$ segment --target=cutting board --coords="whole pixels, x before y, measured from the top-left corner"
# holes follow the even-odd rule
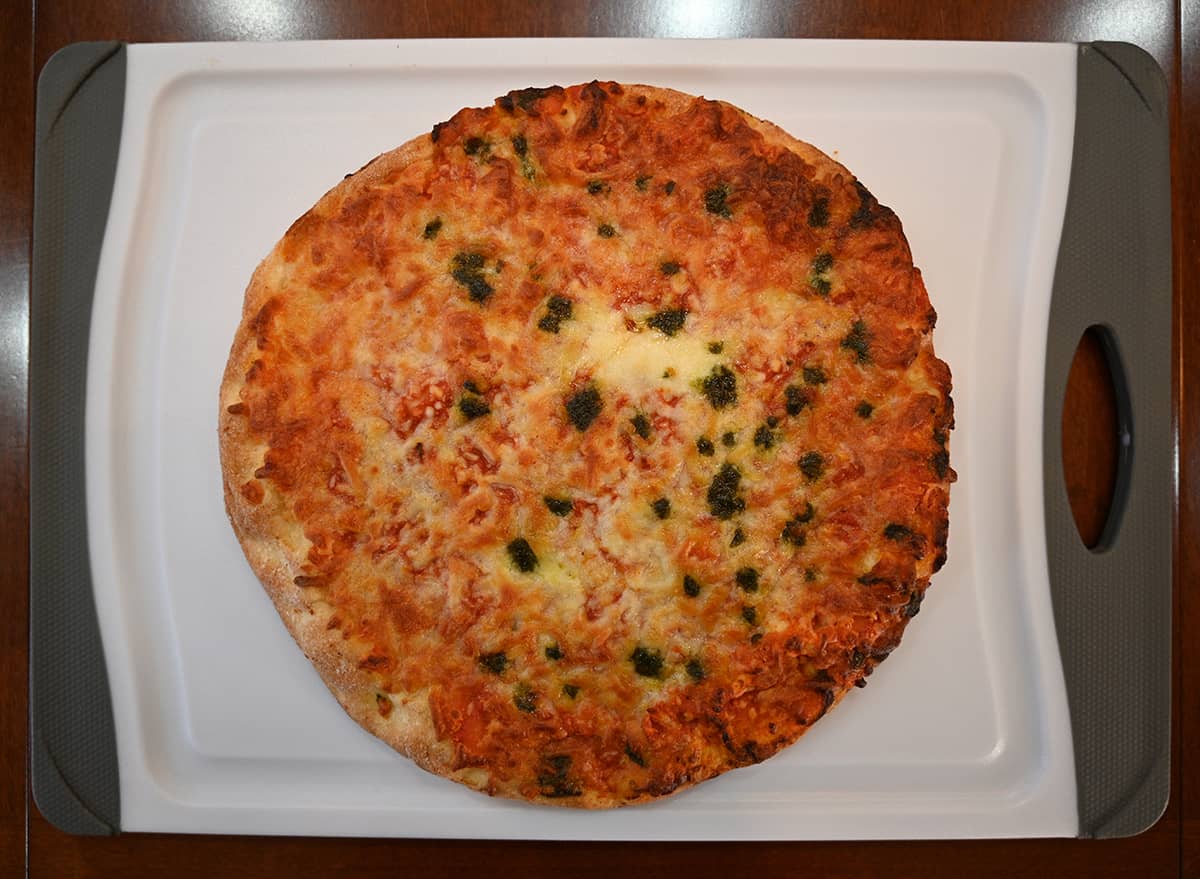
[[[216,833],[608,839],[832,839],[1134,834],[1155,821],[1167,801],[1170,709],[1170,226],[1165,83],[1151,60],[1132,46],[801,41],[450,40],[268,44],[74,45],[52,58],[39,80],[31,382],[32,574],[31,719],[34,795],[45,816],[71,832],[159,831]],[[251,272],[290,223],[347,173],[468,106],[484,106],[512,88],[596,79],[652,83],[731,102],[834,155],[899,215],[939,316],[934,342],[953,372],[956,409],[949,559],[894,657],[791,749],[661,802],[596,814],[493,800],[423,772],[350,722],[290,638],[244,560],[224,514],[217,446],[217,390]],[[1061,473],[1061,401],[1071,354],[1084,328],[1099,325],[1117,381],[1123,447],[1115,507],[1099,551],[1084,549],[1072,524]]]

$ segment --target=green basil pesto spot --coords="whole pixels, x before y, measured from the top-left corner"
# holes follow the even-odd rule
[[[820,478],[824,471],[825,463],[823,455],[817,451],[808,451],[798,460],[798,466],[802,473],[808,481],[814,481]]]
[[[711,440],[706,437],[702,436],[696,440],[696,444],[697,450],[700,455],[707,456],[712,456],[715,452],[715,447]]]
[[[785,542],[797,547],[803,547],[806,542],[806,532],[803,526],[813,518],[813,506],[809,504],[803,513],[793,516],[785,525],[780,536]]]
[[[453,257],[450,270],[451,277],[459,284],[467,290],[469,298],[476,303],[483,304],[494,293],[494,289],[483,276],[485,261],[483,254],[476,252],[460,252]]]
[[[557,642],[555,642],[547,646],[544,651],[544,654],[546,658],[554,661],[561,660],[564,654]]]
[[[735,374],[726,366],[719,364],[702,380],[702,389],[711,406],[715,409],[724,409],[737,403],[737,386]]]
[[[682,269],[679,263],[672,261],[665,261],[660,264],[660,270],[663,275],[670,276],[677,274]]]
[[[575,699],[580,691],[580,687],[571,683],[565,683],[562,688],[562,693],[571,699]]]
[[[722,184],[709,188],[704,194],[704,204],[706,211],[727,219],[732,216],[731,209],[727,201],[731,191],[728,185]]]
[[[669,337],[675,336],[683,327],[688,313],[686,309],[669,309],[655,313],[647,322],[648,326],[658,330]]]
[[[485,400],[478,396],[469,393],[463,395],[460,399],[458,405],[459,411],[467,421],[470,421],[489,414],[491,410]]]
[[[642,753],[630,744],[626,743],[624,750],[626,756],[633,762],[640,767],[646,767],[646,762]]]
[[[759,574],[758,570],[752,567],[744,567],[735,572],[735,581],[738,587],[744,591],[749,592],[756,592],[759,587]]]
[[[739,527],[735,529],[730,542],[730,547],[737,547],[746,541],[746,535],[742,528]]]
[[[799,415],[802,410],[810,403],[810,399],[807,393],[801,387],[794,385],[790,385],[785,388],[785,410],[788,415],[792,416]]]
[[[700,593],[701,589],[701,585],[695,578],[690,575],[685,575],[682,582],[683,590],[688,597],[697,597]]]
[[[741,611],[742,620],[751,625],[755,625],[757,622],[757,608],[751,605],[743,605]]]
[[[699,659],[693,658],[686,662],[685,669],[689,677],[694,681],[698,682],[703,680],[706,676],[706,672],[702,663]]]
[[[553,515],[560,517],[568,516],[574,509],[573,502],[569,499],[550,496],[544,496],[543,499],[544,504]]]
[[[430,240],[436,238],[444,223],[440,217],[436,217],[426,223],[423,230],[422,235],[423,239]]]
[[[571,299],[557,295],[552,295],[547,301],[546,305],[547,311],[540,319],[538,323],[538,328],[544,331],[557,334],[563,321],[571,319],[573,312],[573,304]]]
[[[641,676],[657,678],[661,674],[664,662],[663,654],[658,650],[638,645],[630,655],[630,659],[633,664],[635,672]]]
[[[566,754],[555,754],[542,759],[542,771],[536,776],[540,795],[547,798],[563,798],[580,796],[582,791],[578,783],[567,776],[572,764],[572,758]],[[568,686],[572,687],[575,692],[569,695],[572,699],[579,689],[572,685],[565,685],[563,689],[565,694]]]
[[[465,154],[469,156],[475,157],[481,161],[487,161],[490,157],[490,153],[491,147],[488,141],[478,136],[470,136],[463,143],[463,149]]]
[[[506,548],[510,559],[520,572],[527,573],[531,572],[537,568],[539,561],[530,544],[523,538],[517,538],[510,542]]]
[[[711,514],[717,519],[728,520],[734,515],[745,510],[746,502],[739,494],[742,472],[735,466],[727,461],[713,478],[707,491],[707,501]]]
[[[871,417],[873,413],[874,407],[872,404],[866,401],[860,401],[855,410],[856,414],[861,418],[866,419]]]
[[[635,188],[640,192],[644,192],[648,190],[650,181],[652,180],[652,175],[647,175],[643,174],[636,177],[635,182]]]
[[[586,187],[589,194],[594,195],[599,195],[608,191],[610,188],[608,184],[600,180],[593,179],[587,182]]]
[[[503,673],[509,665],[509,661],[505,652],[500,651],[481,654],[477,659],[479,666],[492,674],[499,675]]]
[[[639,412],[630,420],[636,434],[643,439],[649,439],[652,433],[652,426],[648,417],[643,413]]]
[[[617,233],[615,228],[611,224],[605,223],[597,227],[597,233],[601,238],[610,239],[616,236]]]
[[[511,138],[513,149],[520,163],[522,176],[531,181],[536,177],[536,172],[528,153],[528,142],[524,135],[518,134]]]
[[[858,363],[862,364],[869,363],[871,359],[869,347],[871,336],[864,321],[856,320],[852,325],[850,330],[840,343],[841,348],[853,352]]]
[[[732,431],[726,431],[721,438],[722,445],[728,448],[732,448],[736,446],[737,440],[736,433]]]
[[[565,403],[565,408],[569,419],[576,429],[582,432],[587,430],[599,415],[603,408],[603,404],[599,393],[596,387],[589,385],[568,398]]]
[[[808,384],[813,385],[819,385],[827,383],[828,379],[826,374],[820,366],[805,366],[802,371],[804,381]]]
[[[652,510],[658,519],[663,520],[669,518],[671,511],[671,505],[669,499],[661,497],[651,503]]]
[[[537,703],[537,694],[527,683],[521,682],[514,687],[513,696],[514,705],[521,711],[527,713],[531,713],[536,709]]]
[[[776,441],[776,435],[765,423],[757,428],[753,437],[753,442],[756,447],[767,450],[773,447]]]
[[[819,275],[827,273],[833,267],[833,259],[832,255],[826,252],[818,253],[813,260],[811,266],[812,272]]]

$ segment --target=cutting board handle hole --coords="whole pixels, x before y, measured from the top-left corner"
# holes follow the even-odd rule
[[[1062,460],[1065,485],[1078,534],[1084,545],[1095,553],[1109,548],[1116,537],[1127,491],[1133,444],[1132,423],[1124,370],[1115,336],[1109,327],[1097,323],[1085,330],[1076,348],[1068,376],[1062,411]]]

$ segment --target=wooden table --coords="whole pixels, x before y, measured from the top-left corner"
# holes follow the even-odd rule
[[[0,875],[65,876],[389,876],[416,870],[427,876],[591,876],[667,874],[694,876],[792,875],[1113,876],[1200,876],[1200,648],[1200,598],[1194,589],[1200,572],[1200,391],[1200,293],[1194,286],[1200,271],[1200,132],[1200,1],[1012,0],[904,0],[838,3],[732,2],[673,0],[565,0],[555,3],[423,1],[418,3],[323,0],[78,0],[8,1],[0,28],[6,50],[0,57],[0,416],[0,587],[8,604],[0,619]],[[75,838],[60,833],[41,818],[30,798],[27,777],[28,444],[27,423],[29,230],[31,220],[34,92],[37,70],[62,45],[81,40],[171,41],[453,36],[803,37],[1061,41],[1126,40],[1146,48],[1158,61],[1170,81],[1175,235],[1174,352],[1178,479],[1174,653],[1175,704],[1172,795],[1165,817],[1138,838],[1110,841],[1034,840],[935,843],[577,844],[203,837],[128,834],[113,838]],[[1071,380],[1072,431],[1066,438],[1069,491],[1085,534],[1098,535],[1111,487],[1114,426],[1112,404],[1096,345],[1082,347]]]

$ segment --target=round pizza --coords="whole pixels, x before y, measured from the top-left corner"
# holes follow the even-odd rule
[[[248,560],[295,639],[351,718],[427,770],[491,794],[569,806],[608,807],[658,798],[740,766],[761,762],[795,741],[894,650],[947,552],[951,372],[931,346],[935,315],[897,217],[845,168],[812,146],[728,104],[645,85],[591,84],[512,91],[486,109],[468,109],[348,176],[291,226],[252,277],[220,392],[220,445],[227,511]]]

